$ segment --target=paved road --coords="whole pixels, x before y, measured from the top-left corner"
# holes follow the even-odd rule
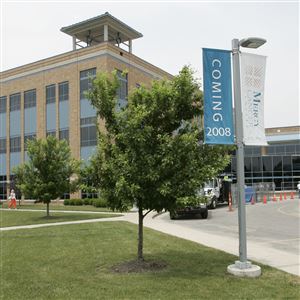
[[[299,199],[294,200],[288,200],[281,202],[270,202],[265,205],[261,203],[259,204],[246,206],[246,213],[247,235],[248,240],[274,248],[285,251],[292,254],[299,255],[300,251],[299,243],[300,239],[300,212]],[[166,214],[160,217],[166,221],[182,225],[187,228],[200,229],[206,232],[236,238],[238,237],[238,223],[237,208],[232,212],[228,212],[228,207],[220,207],[215,210],[210,210],[208,219],[206,220],[182,219],[174,221],[169,221],[169,216]]]
[[[300,276],[300,249],[299,245],[300,237],[300,220],[299,199],[281,201],[264,204],[247,205],[246,210],[248,259],[267,264],[293,274]],[[238,221],[237,208],[232,212],[228,212],[228,207],[220,207],[215,210],[210,210],[208,219],[190,219],[170,220],[169,215],[165,213],[153,218],[146,218],[144,224],[148,227],[173,235],[190,240],[234,254],[238,256]],[[130,216],[130,221],[134,222],[133,216]]]

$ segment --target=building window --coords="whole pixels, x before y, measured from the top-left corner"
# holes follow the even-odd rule
[[[97,130],[96,126],[91,126],[87,127],[82,127],[81,130],[81,147],[93,146],[97,144]]]
[[[25,91],[24,94],[24,109],[32,107],[35,107],[36,105],[36,91],[35,89],[33,90]]]
[[[91,68],[93,69],[85,70],[80,72],[80,99],[86,99],[85,92],[89,90],[92,86],[92,83],[94,79],[96,76],[96,68]]]
[[[46,136],[49,137],[47,136],[52,136],[56,137],[56,131],[55,130],[53,131],[47,131]]]
[[[55,84],[51,84],[53,85],[46,86],[46,104],[55,103],[56,101],[56,93]]]
[[[58,88],[59,88],[58,92],[59,90],[59,101],[62,102],[60,101],[65,101],[69,100],[69,83],[67,82],[61,82],[63,83],[59,83]]]
[[[0,141],[0,155],[2,153],[6,153],[6,138],[1,138]]]
[[[6,113],[6,106],[7,98],[6,96],[2,96],[1,98],[0,96],[0,114],[2,113]]]
[[[56,124],[56,89],[55,84],[47,86],[46,87],[46,127],[47,135],[53,135],[52,131],[53,132],[54,130],[54,134],[55,136]]]
[[[21,150],[21,137],[19,136],[17,137],[11,137],[10,140],[10,152],[20,152]]]
[[[15,93],[17,94],[10,95],[10,109],[11,113],[13,111],[20,110],[20,108],[21,98],[20,93]]]
[[[128,89],[128,74],[123,74],[122,71],[118,70],[117,71],[117,75],[119,82],[119,86],[117,90],[117,100],[118,98],[117,106],[117,110],[122,108],[126,106],[127,105]]]
[[[60,140],[65,139],[67,141],[69,141],[69,129],[63,129],[59,130],[59,138]]]

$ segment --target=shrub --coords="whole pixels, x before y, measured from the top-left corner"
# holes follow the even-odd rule
[[[80,199],[76,199],[75,204],[77,206],[82,206],[83,205],[83,201]]]
[[[84,206],[85,205],[92,205],[93,203],[93,199],[87,198],[83,199]]]
[[[105,199],[99,198],[101,199],[93,199],[93,206],[98,207],[103,207],[101,208],[107,207],[107,201]]]
[[[69,199],[65,199],[64,201],[64,205],[70,205],[70,200]]]

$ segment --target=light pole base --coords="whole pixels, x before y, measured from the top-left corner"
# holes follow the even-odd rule
[[[227,268],[227,272],[235,276],[240,277],[253,277],[251,278],[259,277],[261,274],[261,269],[260,267],[256,265],[252,265],[252,263],[248,261],[246,262],[244,262],[236,261],[235,264],[229,265]]]

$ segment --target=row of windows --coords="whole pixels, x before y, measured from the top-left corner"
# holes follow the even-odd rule
[[[25,110],[27,108],[36,106],[36,91],[35,89],[33,90],[25,91],[24,94],[24,106]],[[19,93],[15,93],[17,94],[10,95],[9,101],[10,99],[10,111],[15,111],[20,110],[21,104],[21,94]],[[0,98],[0,113],[5,113],[6,111],[6,102],[7,98],[8,97],[4,96]]]
[[[278,145],[269,145],[267,148],[267,154],[270,155],[277,155],[296,154],[300,154],[300,143],[296,144],[292,144]]]
[[[285,155],[296,154],[300,154],[300,143],[292,143],[290,144],[273,144],[266,146],[266,154],[269,155]],[[258,156],[262,154],[262,147],[256,146],[245,146],[245,156]],[[233,154],[235,155],[235,151]]]
[[[254,177],[267,176],[281,176],[289,174],[300,174],[300,155],[296,156],[265,156],[249,157],[245,157],[244,162],[245,177],[247,173],[248,174]],[[236,173],[236,157],[232,157],[230,165],[226,168],[226,172]]]
[[[36,105],[36,91],[37,90],[33,89],[24,92],[24,109],[28,108],[37,106]],[[20,110],[21,104],[21,95],[20,93],[16,93],[9,96],[10,104],[10,111]],[[64,101],[68,100],[69,96],[69,89],[68,82],[63,82],[58,84],[59,92],[59,101]],[[56,100],[56,95],[55,91],[56,87],[54,83],[53,85],[46,86],[46,103],[54,103]],[[6,113],[6,106],[7,98],[6,96],[2,96],[1,98],[0,96],[0,113]]]

